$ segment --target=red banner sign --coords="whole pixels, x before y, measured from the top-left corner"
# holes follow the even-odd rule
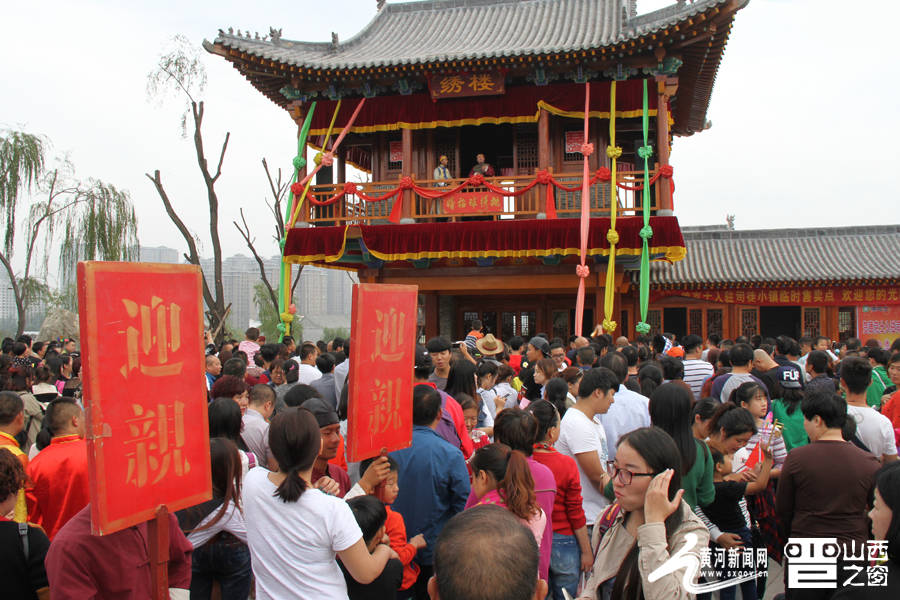
[[[202,349],[201,270],[197,266],[110,262],[82,262],[78,264],[78,291],[90,479],[92,530],[95,535],[108,534],[154,518],[157,507],[166,505],[170,513],[211,499],[211,483],[207,408]]]
[[[889,348],[895,339],[900,338],[900,306],[894,305],[892,306],[863,306],[858,308],[858,325],[859,337],[865,341],[871,339],[877,339],[883,348]]]
[[[655,290],[651,292],[651,301],[675,296],[699,299],[715,303],[761,305],[850,305],[874,302],[893,304],[900,304],[900,291],[896,286],[873,287],[854,286],[850,287],[834,286],[820,287],[762,288],[714,289],[673,289]]]
[[[377,284],[357,284],[353,286],[350,360],[348,414],[347,460],[353,463],[379,454],[408,447],[411,443],[412,429],[412,378],[414,365],[418,286]]]
[[[389,141],[389,161],[393,163],[402,163],[402,141]]]
[[[434,75],[429,80],[429,89],[433,100],[477,96],[501,95],[505,93],[505,74],[502,70],[471,73],[462,72]]]
[[[503,208],[503,197],[488,191],[474,191],[470,192],[460,192],[441,199],[443,214],[468,214],[473,213],[496,214],[502,212]]]
[[[584,134],[583,130],[578,131],[565,131],[565,153],[570,154],[580,153],[585,140],[584,139]]]

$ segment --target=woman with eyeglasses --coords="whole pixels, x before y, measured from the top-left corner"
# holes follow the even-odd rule
[[[706,548],[709,540],[707,529],[682,498],[681,479],[681,457],[677,446],[670,436],[658,426],[633,430],[619,439],[615,461],[610,465],[616,502],[605,510],[594,526],[592,544],[595,554],[593,569],[581,597],[592,599],[617,598],[655,600],[687,599],[695,597],[683,586],[684,568],[678,568],[653,582],[649,580],[650,574],[660,567],[676,553],[685,551],[688,534],[696,535],[695,544],[685,552],[699,563],[701,549]]]

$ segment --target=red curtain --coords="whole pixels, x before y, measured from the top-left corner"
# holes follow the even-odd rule
[[[408,95],[380,96],[367,99],[365,104],[351,131],[361,133],[409,128],[415,129],[488,123],[536,122],[539,102],[544,102],[550,110],[578,113],[578,118],[583,118],[584,84],[558,83],[543,86],[528,85],[507,88],[505,95],[450,99],[433,101],[427,92]],[[616,106],[618,116],[640,116],[642,109],[642,79],[618,82]],[[591,84],[591,113],[606,118],[610,107],[610,82],[596,82]],[[335,101],[319,100],[316,107],[311,128],[310,135],[322,135],[326,132],[334,111]],[[335,124],[336,132],[346,123],[359,101],[348,99],[343,101]],[[656,94],[651,94],[649,100],[650,111],[656,111]]]
[[[388,262],[428,258],[476,258],[509,256],[538,257],[552,255],[577,256],[579,245],[579,219],[524,219],[523,220],[481,221],[454,223],[426,223],[406,225],[359,225],[361,244],[375,257]],[[355,252],[345,240],[347,226],[325,227],[295,228],[289,232],[285,247],[285,256],[297,262],[332,263]],[[654,234],[650,242],[650,252],[655,255],[664,255],[670,260],[679,260],[684,254],[684,241],[676,217],[655,216],[650,219]],[[616,226],[620,239],[616,249],[619,254],[637,254],[642,246],[639,232],[643,224],[641,217],[618,217]],[[593,218],[590,224],[588,255],[602,255],[610,251],[606,236],[610,222],[609,218]]]

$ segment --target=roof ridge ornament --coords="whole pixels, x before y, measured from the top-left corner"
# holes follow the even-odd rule
[[[272,42],[276,44],[280,42],[282,34],[282,29],[280,28],[276,30],[275,28],[270,26],[269,31],[269,35],[272,40]]]
[[[332,31],[331,36],[331,46],[333,50],[337,50],[339,45],[339,37],[337,33]]]

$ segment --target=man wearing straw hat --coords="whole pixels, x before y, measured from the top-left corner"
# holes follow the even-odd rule
[[[501,341],[496,338],[493,334],[489,333],[475,342],[476,349],[481,355],[483,359],[493,361],[499,365],[499,356],[503,353],[504,347]]]

